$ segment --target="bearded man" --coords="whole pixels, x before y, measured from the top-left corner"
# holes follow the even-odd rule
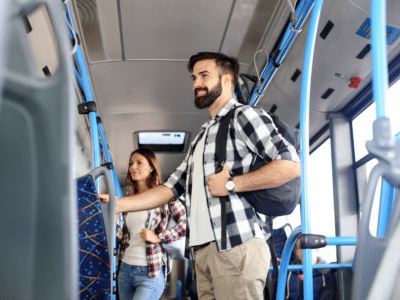
[[[189,59],[188,68],[192,75],[195,106],[200,109],[208,109],[211,117],[201,128],[200,132],[192,142],[187,157],[165,183],[138,195],[117,199],[117,212],[145,210],[161,206],[185,194],[188,222],[187,239],[190,249],[190,259],[195,261],[195,267],[199,299],[264,299],[263,292],[270,263],[270,255],[266,241],[271,235],[270,230],[242,195],[241,192],[277,187],[300,175],[300,164],[295,148],[282,138],[268,114],[261,109],[239,104],[233,97],[234,88],[239,76],[239,64],[236,59],[220,53],[200,52]],[[226,153],[226,162],[221,172],[217,169],[215,161],[216,136],[222,119],[234,106],[238,106],[230,124]],[[219,198],[224,196],[230,197],[226,204],[226,232],[222,232],[221,219],[221,203]],[[250,167],[257,155],[269,163],[255,171],[250,173]],[[108,200],[107,195],[100,195],[104,202]],[[226,237],[222,244],[222,236]]]

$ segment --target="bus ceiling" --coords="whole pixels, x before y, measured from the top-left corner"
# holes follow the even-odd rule
[[[156,7],[148,1],[94,1],[72,0],[76,25],[86,58],[96,101],[112,151],[116,157],[126,157],[133,146],[133,132],[144,130],[184,130],[194,135],[203,122],[208,118],[208,113],[195,109],[192,102],[193,96],[191,79],[185,66],[190,56],[201,51],[219,51],[239,58],[242,73],[255,77],[264,70],[269,59],[277,69],[257,105],[267,111],[274,110],[279,117],[293,127],[299,126],[299,108],[304,52],[309,21],[308,15],[282,61],[276,65],[277,52],[292,26],[293,15],[289,0],[202,1],[194,5],[188,1],[178,0],[158,3]],[[328,113],[347,113],[350,104],[371,81],[371,53],[369,0],[337,0],[324,3],[320,19],[315,49],[311,89],[310,118],[310,138],[312,151],[329,136]],[[387,5],[387,40],[388,62],[392,61],[400,51],[399,41],[400,25],[396,12],[400,11],[400,3],[395,0],[388,0]],[[300,8],[314,1],[290,1],[296,11],[297,19],[301,19]],[[248,81],[251,91],[255,84]],[[146,120],[152,120],[151,125]],[[124,153],[121,148],[127,149]]]

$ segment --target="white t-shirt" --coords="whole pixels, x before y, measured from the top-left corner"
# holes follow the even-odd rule
[[[203,167],[203,157],[205,141],[208,129],[213,123],[212,121],[206,129],[201,139],[197,144],[193,154],[194,165],[193,169],[192,190],[190,212],[190,216],[188,220],[190,228],[189,245],[192,246],[200,245],[215,240],[214,234],[212,228],[207,203],[207,199],[205,189]]]
[[[129,234],[129,245],[126,249],[123,256],[122,261],[127,264],[131,265],[140,266],[147,266],[146,249],[146,245],[144,241],[140,237],[140,233],[145,226],[145,223],[149,215],[149,211],[145,210],[147,211],[131,212],[127,213],[126,218],[126,224],[128,228]]]

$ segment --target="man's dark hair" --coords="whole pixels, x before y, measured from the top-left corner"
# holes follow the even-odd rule
[[[210,59],[214,59],[219,69],[222,74],[231,74],[233,78],[233,86],[235,86],[238,80],[240,66],[237,59],[233,57],[230,57],[226,55],[221,53],[209,52],[200,52],[195,55],[191,56],[191,57],[187,65],[189,72],[193,73],[193,68],[196,63],[200,61]]]

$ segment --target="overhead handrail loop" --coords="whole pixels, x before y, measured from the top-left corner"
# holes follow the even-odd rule
[[[276,69],[273,65],[273,61],[278,65],[280,65],[289,50],[295,39],[297,35],[301,30],[304,24],[306,19],[314,4],[314,0],[301,0],[297,8],[296,12],[298,19],[295,24],[290,23],[286,31],[281,44],[279,48],[280,51],[278,55],[269,60],[264,69],[262,73],[261,77],[263,81],[262,85],[258,88],[257,86],[254,88],[250,98],[249,105],[251,106],[255,106],[261,97],[263,95],[276,71]]]

